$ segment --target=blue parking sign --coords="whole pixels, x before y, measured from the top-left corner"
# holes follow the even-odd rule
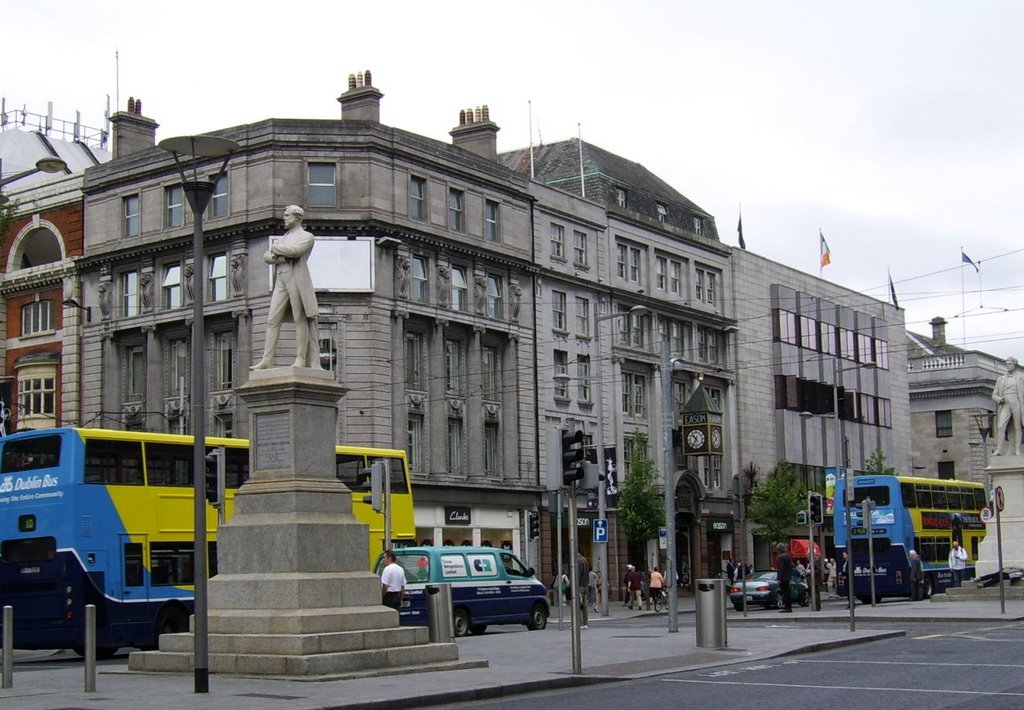
[[[593,542],[598,543],[608,543],[608,519],[598,518],[593,520]]]

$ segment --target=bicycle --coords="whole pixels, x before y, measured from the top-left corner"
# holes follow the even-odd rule
[[[668,607],[668,600],[666,595],[664,589],[659,589],[654,593],[652,594],[653,598],[653,608],[655,612],[660,612]]]

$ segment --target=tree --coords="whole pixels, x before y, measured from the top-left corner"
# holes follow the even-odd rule
[[[8,229],[13,221],[19,204],[17,200],[12,200],[4,204],[0,204],[0,244],[3,244],[6,238]]]
[[[896,471],[894,467],[886,466],[886,457],[883,451],[879,447],[866,462],[866,471],[870,473],[890,475],[895,475]]]
[[[761,527],[760,534],[768,538],[772,544],[784,541],[785,531],[795,524],[797,512],[803,510],[806,493],[797,481],[795,471],[789,463],[781,460],[764,479],[755,482],[748,511],[748,519]]]
[[[639,545],[658,536],[659,529],[665,523],[663,498],[659,496],[654,486],[655,469],[653,461],[649,458],[647,437],[642,432],[636,432],[626,442],[631,448],[631,465],[629,473],[620,489],[618,504],[618,518],[622,524],[628,544]]]

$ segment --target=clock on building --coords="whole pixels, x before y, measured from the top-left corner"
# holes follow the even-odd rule
[[[686,440],[687,446],[690,451],[698,451],[704,449],[706,438],[704,431],[698,428],[690,429],[686,436]]]
[[[711,446],[712,450],[716,451],[720,451],[722,448],[722,436],[720,428],[712,428],[711,433]]]

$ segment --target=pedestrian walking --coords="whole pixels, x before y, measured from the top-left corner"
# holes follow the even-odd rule
[[[911,593],[910,597],[911,601],[919,601],[923,599],[924,587],[924,575],[923,562],[918,554],[915,550],[910,550],[910,577]]]
[[[635,602],[637,610],[642,610],[643,596],[643,580],[642,576],[635,566],[629,564],[627,568],[626,581],[627,579],[627,606],[632,610]]]
[[[384,552],[384,559],[387,564],[381,572],[381,582],[382,604],[396,610],[401,608],[404,595],[405,579],[404,569],[397,563],[397,559],[393,549],[389,548]]]
[[[780,613],[792,613],[792,600],[790,590],[790,585],[794,570],[792,559],[785,544],[778,544],[777,574],[779,589],[779,593],[783,599],[784,608],[780,610]]]
[[[597,582],[598,576],[596,571],[592,569],[589,572],[587,591],[587,603],[590,608],[591,606],[596,613],[597,611]]]
[[[960,545],[959,541],[954,539],[952,542],[952,547],[949,554],[949,566],[952,573],[952,587],[960,587],[966,573],[966,563],[968,558],[967,551]]]
[[[580,611],[580,628],[584,629],[588,629],[588,610],[591,569],[589,563],[581,551],[578,551],[577,560],[577,605]]]

